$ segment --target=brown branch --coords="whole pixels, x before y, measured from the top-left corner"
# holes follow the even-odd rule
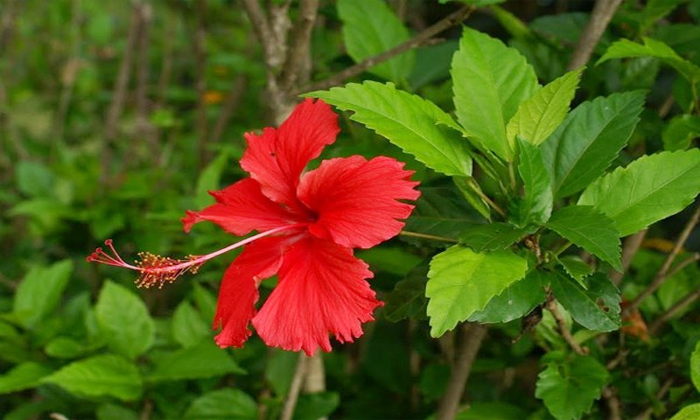
[[[338,85],[347,79],[358,75],[370,68],[374,66],[390,59],[404,52],[422,45],[434,36],[455,25],[460,23],[468,17],[473,11],[475,7],[469,6],[465,6],[434,24],[407,41],[397,46],[382,53],[369,58],[357,64],[339,72],[327,79],[310,84],[292,92],[291,95],[295,96],[305,92],[326,89]]]
[[[609,420],[621,420],[620,411],[620,401],[614,388],[610,386],[608,386],[603,389],[602,395],[605,400],[608,407],[609,414],[608,417]]]
[[[322,352],[317,351],[312,357],[308,359],[304,384],[304,391],[307,393],[316,393],[326,391],[325,369]],[[326,416],[318,419],[319,420],[325,420]]]
[[[291,47],[287,54],[286,60],[280,77],[282,89],[286,91],[290,90],[292,86],[296,86],[300,83],[304,83],[308,82],[310,58],[310,44],[312,31],[316,20],[319,4],[319,0],[301,0],[299,7],[299,16],[292,32],[291,39]]]
[[[451,373],[445,393],[439,403],[438,410],[435,416],[436,420],[445,420],[454,419],[458,411],[460,402],[478,352],[487,330],[485,326],[477,323],[465,323],[461,325],[462,337],[462,341],[459,347],[457,355],[457,359]]]
[[[302,386],[304,378],[306,375],[309,359],[305,354],[300,353],[296,368],[288,394],[287,394],[280,420],[291,420],[293,416]]]
[[[673,379],[669,377],[662,385],[657,392],[654,397],[655,400],[659,400],[665,396],[671,388],[673,384]],[[651,405],[644,410],[636,416],[635,415],[634,420],[644,420],[649,419],[654,410],[654,405]]]
[[[566,324],[566,322],[562,315],[559,311],[556,300],[551,295],[548,299],[546,308],[553,316],[557,323],[558,329],[561,335],[570,347],[579,355],[585,355],[589,353],[588,349],[579,345],[574,338]]]
[[[662,266],[656,274],[649,286],[643,291],[626,307],[626,311],[630,311],[640,305],[642,301],[655,291],[666,281],[669,276],[669,271],[673,262],[682,249],[689,236],[693,229],[700,219],[700,205],[691,216],[683,230],[679,236],[673,248],[663,263]]]
[[[586,26],[582,35],[579,39],[571,59],[567,67],[568,71],[576,69],[586,64],[589,60],[602,35],[619,6],[623,0],[597,0],[592,12],[590,20]]]
[[[272,45],[274,43],[274,36],[267,17],[260,5],[258,0],[242,0],[246,11],[252,25],[253,30],[262,45],[265,62],[268,67],[274,67],[271,63],[273,59]]]
[[[639,249],[648,231],[647,228],[625,238],[622,250],[622,272],[618,272],[614,270],[611,270],[610,277],[612,281],[615,285],[619,285],[621,280],[631,264],[633,257]]]

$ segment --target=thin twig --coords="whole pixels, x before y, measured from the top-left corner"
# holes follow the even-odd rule
[[[101,158],[101,182],[104,183],[108,180],[112,156],[111,147],[117,135],[117,126],[123,110],[128,86],[135,47],[138,35],[138,30],[140,23],[140,10],[135,4],[132,9],[126,44],[113,90],[111,102],[106,116]]]
[[[281,420],[291,420],[293,416],[302,386],[304,378],[306,375],[309,358],[305,354],[300,353],[295,372],[288,392],[280,419]]]
[[[269,21],[258,0],[243,0],[243,4],[246,10],[248,16],[252,24],[253,29],[262,46],[266,65],[269,67],[273,67],[271,62],[273,59],[273,44],[275,43],[274,36],[270,27]]]
[[[370,68],[374,66],[390,59],[404,52],[422,45],[432,37],[453,26],[460,23],[468,17],[474,10],[474,6],[466,6],[449,15],[405,42],[380,54],[371,57],[357,64],[339,72],[327,79],[310,84],[292,92],[291,95],[295,96],[305,92],[326,89],[338,85],[347,79],[358,75]]]
[[[623,0],[597,0],[592,12],[590,19],[584,31],[577,44],[572,57],[567,67],[569,71],[579,68],[587,63],[606,28]]]
[[[459,347],[456,361],[447,384],[447,388],[440,401],[436,415],[436,420],[449,420],[454,419],[458,411],[460,402],[476,357],[487,331],[486,327],[477,323],[464,323],[461,328],[462,334],[462,340]]]
[[[671,387],[673,383],[673,378],[668,378],[662,385],[654,396],[655,400],[659,400],[664,397]],[[634,420],[644,420],[648,419],[651,414],[653,413],[654,409],[654,405],[651,405],[644,410],[636,416],[635,415]]]
[[[685,296],[657,318],[654,321],[649,328],[649,334],[652,335],[656,334],[661,327],[670,319],[682,310],[700,298],[700,289],[696,289],[696,290]],[[697,253],[688,260],[696,261],[700,260],[700,253]]]
[[[681,251],[691,232],[700,219],[700,205],[691,216],[677,240],[673,248],[663,263],[661,267],[647,288],[638,295],[626,308],[628,312],[640,305],[642,301],[659,288],[666,280],[669,276],[669,271],[674,260]]]
[[[196,127],[198,146],[198,156],[199,166],[202,167],[207,163],[207,128],[206,107],[207,105],[205,100],[206,88],[206,20],[207,0],[196,0],[195,7],[196,24],[194,38],[194,50],[196,66],[196,78],[195,87],[198,97],[196,117]]]
[[[149,110],[148,92],[147,91],[150,67],[148,57],[150,27],[152,15],[151,5],[147,1],[149,0],[144,0],[138,4],[140,20],[138,41],[137,45],[138,51],[138,57],[136,67],[136,108],[137,112],[136,121],[136,130],[138,138],[145,138],[149,145],[151,154],[155,157],[157,150],[157,146],[155,142],[154,132],[148,118]]]
[[[551,296],[548,300],[546,308],[553,316],[557,323],[558,329],[561,335],[567,343],[577,354],[584,355],[589,353],[588,349],[579,345],[574,338],[566,324],[565,319],[559,311],[556,300]]]
[[[648,231],[649,230],[645,229],[625,238],[622,250],[622,272],[618,272],[615,270],[611,270],[610,277],[612,281],[615,285],[619,285],[621,280],[631,264],[633,257],[639,249]]]

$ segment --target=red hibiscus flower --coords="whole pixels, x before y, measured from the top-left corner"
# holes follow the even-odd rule
[[[403,164],[391,158],[379,157],[368,160],[360,156],[325,160],[314,170],[303,172],[309,161],[319,156],[325,146],[334,142],[338,131],[337,116],[325,102],[308,99],[295,108],[291,115],[278,129],[266,128],[261,135],[246,132],[248,147],[240,164],[251,176],[212,194],[217,202],[199,212],[189,211],[183,219],[185,232],[200,221],[214,222],[228,232],[241,236],[256,230],[259,234],[208,255],[179,260],[145,254],[136,266],[126,264],[107,241],[114,257],[98,249],[88,260],[134,269],[142,273],[138,283],[143,286],[172,281],[184,272],[196,270],[204,262],[227,251],[245,245],[243,251],[226,270],[220,289],[214,327],[221,330],[215,340],[222,347],[241,347],[251,334],[250,323],[266,344],[312,355],[319,347],[326,351],[331,351],[329,332],[340,342],[349,342],[362,335],[361,323],[373,320],[373,310],[381,305],[366,280],[373,276],[366,263],[353,256],[353,248],[370,248],[398,234],[404,225],[400,220],[410,216],[413,206],[398,200],[415,200],[420,194],[414,189],[419,183],[408,180],[412,172],[403,169]],[[255,306],[260,282],[276,274],[279,282],[258,312]]]

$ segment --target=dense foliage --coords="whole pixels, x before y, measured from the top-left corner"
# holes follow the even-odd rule
[[[504,2],[496,0],[362,0],[310,1],[205,0],[132,2],[8,0],[0,4],[0,250],[0,410],[7,419],[54,418],[140,419],[213,418],[415,418],[461,419],[696,418],[700,409],[700,265],[699,195],[700,186],[700,2],[679,0],[623,1],[583,62],[576,62],[597,15],[591,2]],[[356,253],[375,273],[370,284],[384,303],[359,339],[322,354],[321,369],[303,355],[265,346],[255,335],[241,349],[218,349],[211,328],[220,278],[235,254],[227,254],[162,289],[138,289],[132,272],[88,264],[84,258],[108,237],[121,245],[124,258],[142,250],[172,256],[205,254],[238,240],[211,225],[199,224],[186,236],[179,220],[187,209],[201,209],[213,203],[208,194],[247,176],[238,163],[245,149],[244,133],[280,123],[288,103],[304,97],[320,98],[340,112],[342,133],[321,157],[385,155],[406,163],[422,192],[400,238]],[[305,369],[324,376],[300,393]],[[304,51],[304,20],[311,16],[310,48]],[[269,295],[272,286],[263,281],[260,294]],[[281,35],[293,27],[291,44]]]

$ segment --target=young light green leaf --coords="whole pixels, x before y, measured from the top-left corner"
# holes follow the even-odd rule
[[[197,345],[161,354],[155,361],[155,367],[148,379],[154,381],[193,379],[205,378],[224,375],[230,373],[242,374],[246,372],[235,363],[228,353],[217,347],[213,340],[206,339]]]
[[[624,168],[619,168],[595,181],[584,191],[579,200],[578,205],[593,205],[596,209],[612,219],[621,237],[629,235],[680,211],[691,203],[700,191],[700,150],[694,149],[688,151],[664,152],[639,158]]]
[[[523,226],[532,223],[539,225],[545,223],[549,218],[551,214],[553,203],[553,195],[551,185],[551,177],[544,164],[541,153],[538,147],[529,143],[518,136],[517,140],[519,152],[519,156],[518,171],[522,180],[524,185],[524,196],[522,200],[519,204],[519,212],[518,219],[516,224]]]
[[[133,359],[142,354],[152,345],[154,337],[154,324],[145,305],[134,293],[122,286],[112,282],[106,282],[100,292],[95,308],[96,319],[103,337],[113,351],[128,358]]]
[[[460,237],[460,243],[470,248],[476,252],[492,251],[505,249],[520,239],[528,233],[526,230],[507,223],[499,222],[476,225],[465,230]]]
[[[694,139],[700,137],[700,117],[692,115],[684,114],[671,119],[662,132],[662,140],[664,145],[664,149],[670,151],[683,150],[688,148]]]
[[[606,368],[591,356],[573,356],[566,360],[558,360],[549,363],[544,371],[539,374],[536,389],[535,396],[543,401],[550,413],[559,420],[572,420],[580,418],[591,409],[593,402],[600,398],[602,389],[609,380],[609,374]]]
[[[386,51],[402,43],[410,38],[409,31],[382,0],[339,0],[337,4],[338,14],[343,23],[343,34],[347,52],[356,62],[360,62],[370,57]],[[413,68],[415,57],[415,51],[408,51],[369,69],[369,71],[385,79],[398,83],[407,80]]]
[[[249,395],[240,390],[227,388],[211,391],[194,400],[183,416],[186,419],[224,419],[241,420],[258,418],[258,409],[255,400]]]
[[[56,309],[73,269],[72,261],[64,260],[47,267],[36,266],[31,268],[19,285],[15,294],[13,302],[13,312],[18,318],[23,326],[30,329],[34,328],[37,324]]]
[[[53,383],[75,394],[95,397],[110,396],[126,401],[132,401],[138,399],[142,392],[142,380],[139,374],[137,367],[127,360],[118,355],[100,355],[72,363],[49,376],[44,378],[41,382]]]
[[[670,420],[697,420],[700,416],[700,403],[695,403],[684,407],[680,411],[670,418]]]
[[[53,371],[48,367],[34,362],[25,362],[15,366],[4,374],[0,376],[0,395],[11,393],[35,387],[39,385],[41,379]]]
[[[506,133],[506,124],[515,114],[521,103],[532,96],[539,88],[534,70],[517,50],[505,46],[501,41],[479,32],[465,27],[460,43],[460,49],[453,57],[451,73],[453,82],[454,98],[457,118],[471,140],[480,149],[490,151],[506,161],[513,161],[515,144],[509,143]]]
[[[598,98],[580,105],[569,114],[563,122],[541,147],[543,158],[552,175],[553,190],[556,197],[566,197],[583,189],[602,174],[626,144],[638,122],[644,101],[644,92],[632,91]]]
[[[690,358],[690,374],[692,382],[696,389],[696,390],[700,390],[700,341],[696,345],[694,350]]]
[[[469,317],[469,321],[485,323],[505,323],[522,317],[530,313],[534,308],[545,300],[546,296],[544,289],[545,285],[548,284],[548,274],[539,270],[531,270],[524,278],[513,283],[498,295],[491,299],[483,310],[475,312]]]
[[[477,253],[468,248],[460,246],[454,246],[432,258],[430,265],[429,278],[425,293],[429,300],[427,312],[430,319],[432,337],[438,337],[456,326],[458,322],[466,320],[475,312],[483,309],[491,299],[499,294],[515,281],[523,278],[527,269],[527,261],[509,251],[500,251],[484,254]]]
[[[507,136],[510,144],[514,143],[517,134],[532,144],[538,145],[548,138],[561,123],[564,119],[568,111],[578,85],[583,68],[569,72],[548,84],[538,91],[530,98],[520,105],[517,112],[508,122],[506,129]]]
[[[643,37],[644,44],[638,44],[632,41],[625,39],[619,40],[610,45],[604,55],[598,60],[597,65],[610,59],[618,58],[641,57],[653,57],[658,59],[672,67],[693,85],[700,83],[700,67],[691,62],[680,57],[673,49],[663,42],[646,37]]]
[[[340,88],[333,88],[328,91],[312,92],[306,95],[319,98],[340,109],[354,111],[351,119],[365,125],[408,153],[413,155],[427,166],[446,175],[470,176],[472,169],[472,160],[469,153],[467,143],[458,131],[459,127],[452,118],[433,103],[420,97],[397,89],[390,83],[384,84],[368,81],[361,84],[352,83]]]
[[[552,279],[551,283],[554,296],[579,324],[593,331],[610,331],[617,330],[620,326],[620,294],[617,288],[604,274],[597,273],[584,280],[588,286],[588,290],[583,290],[565,275],[561,274]]]
[[[569,206],[555,211],[546,226],[573,243],[613,266],[618,271],[622,271],[619,234],[614,222],[604,214],[590,206]]]
[[[206,166],[199,176],[196,189],[196,202],[197,207],[204,207],[212,203],[212,198],[209,194],[208,191],[219,189],[220,179],[228,160],[228,153],[225,148],[213,161]]]

